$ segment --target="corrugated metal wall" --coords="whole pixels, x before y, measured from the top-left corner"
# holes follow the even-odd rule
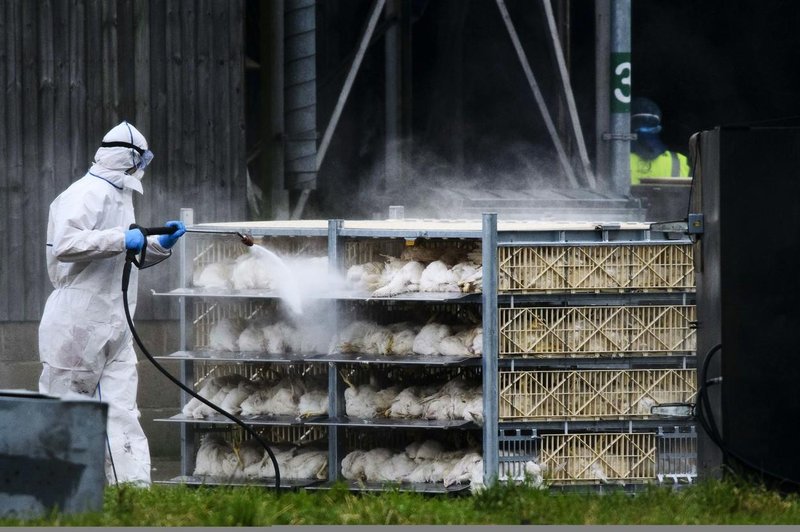
[[[0,321],[38,320],[51,287],[45,271],[45,235],[48,205],[56,195],[86,172],[104,132],[126,118],[145,134],[156,156],[144,179],[145,195],[135,199],[137,222],[150,227],[178,217],[181,206],[195,208],[195,222],[244,220],[246,187],[243,79],[243,0],[0,0],[0,118]],[[169,288],[177,280],[177,260],[140,274],[140,291]],[[138,319],[175,317],[173,303],[141,294]]]

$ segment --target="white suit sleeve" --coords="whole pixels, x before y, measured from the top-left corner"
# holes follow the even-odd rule
[[[76,262],[107,258],[114,256],[125,251],[125,232],[123,228],[93,229],[97,224],[99,212],[103,206],[90,206],[85,198],[75,202],[61,201],[58,208],[51,209],[51,217],[53,224],[52,253],[60,262]]]
[[[146,258],[144,267],[152,266],[162,261],[171,256],[171,250],[163,248],[159,242],[158,235],[148,237],[148,244]]]

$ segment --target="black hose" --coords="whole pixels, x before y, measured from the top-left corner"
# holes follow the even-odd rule
[[[136,330],[131,316],[128,301],[128,288],[131,270],[133,265],[136,261],[136,252],[131,250],[127,252],[123,273],[122,290],[125,313],[128,325],[137,344],[143,353],[154,366],[171,381],[184,391],[204,404],[210,407],[241,427],[263,446],[270,458],[275,472],[275,490],[280,489],[280,472],[277,460],[269,445],[249,426],[236,416],[228,412],[201,396],[181,382],[160,365],[145,347]],[[148,229],[138,227],[145,235],[145,248]],[[148,234],[158,234],[154,232]]]
[[[699,411],[695,414],[704,429],[715,444],[722,450],[724,454],[727,452],[722,436],[716,424],[708,395],[708,387],[720,381],[708,381],[706,378],[712,357],[722,348],[721,344],[716,344],[707,354],[705,358],[699,375],[700,387],[698,394],[698,401]]]
[[[800,482],[786,478],[780,475],[766,470],[750,461],[731,449],[724,440],[716,424],[708,394],[708,387],[722,382],[721,378],[707,379],[707,374],[710,362],[714,355],[720,351],[722,344],[717,344],[709,350],[703,362],[698,379],[700,387],[697,402],[695,406],[695,416],[712,441],[718,446],[723,454],[723,459],[732,458],[749,469],[775,480],[782,484],[788,484],[796,488],[800,486]]]

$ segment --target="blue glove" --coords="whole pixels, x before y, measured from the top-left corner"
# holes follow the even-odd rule
[[[161,246],[166,249],[170,249],[186,231],[185,226],[182,221],[169,221],[164,225],[167,227],[175,227],[178,229],[171,234],[160,235],[158,239]]]
[[[127,250],[134,250],[138,252],[142,249],[145,243],[145,238],[143,234],[140,230],[136,229],[130,229],[125,231],[125,246]]]

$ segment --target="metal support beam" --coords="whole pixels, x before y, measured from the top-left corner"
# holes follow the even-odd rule
[[[264,107],[260,132],[262,151],[256,155],[259,161],[259,187],[263,194],[263,200],[258,213],[265,219],[287,219],[289,211],[289,196],[285,186],[284,141],[285,128],[284,121],[284,0],[273,0],[260,5],[261,19],[264,35],[260,40],[261,52],[260,70],[261,84],[265,89]]]
[[[358,50],[344,83],[330,120],[327,126],[317,152],[316,164],[317,172],[320,169],[331,140],[333,134],[335,130],[357,74],[386,1],[387,0],[375,0],[371,9],[367,25],[361,39]]]
[[[331,425],[328,429],[328,480],[334,482],[340,479],[341,470],[340,465],[343,457],[344,441],[344,428]],[[337,363],[328,363],[328,409],[330,417],[340,417],[345,415],[344,390],[344,384],[339,374]],[[329,274],[339,275],[342,269],[343,251],[339,235],[344,221],[340,219],[330,219],[328,223],[328,262]],[[336,321],[338,313],[335,309],[329,318],[334,329],[338,329]],[[331,301],[330,304],[337,305],[337,301]]]
[[[599,179],[603,190],[613,189],[610,177],[609,142],[604,136],[610,131],[610,75],[611,71],[610,62],[610,0],[595,0],[595,130],[595,172]]]
[[[384,18],[391,24],[385,35],[385,181],[396,181],[400,178],[402,161],[399,146],[399,140],[401,136],[400,109],[400,82],[402,75],[400,69],[402,50],[400,43],[400,29],[397,18],[402,5],[396,0],[388,0]]]
[[[573,187],[578,188],[579,184],[576,178],[557,131],[549,112],[543,96],[533,73],[514,26],[512,22],[504,0],[496,0],[497,4],[506,27],[518,56],[528,82],[533,92],[535,99],[543,118],[548,131],[558,153],[559,160],[567,178]]]
[[[317,136],[316,39],[316,0],[285,0],[284,36],[285,84],[284,104],[285,112],[285,156],[286,188],[293,190],[307,190],[316,188],[317,172],[316,160]]]
[[[482,223],[482,261],[483,267],[482,290],[483,337],[482,376],[484,420],[483,435],[484,481],[487,486],[499,477],[499,418],[498,360],[499,352],[498,298],[497,294],[498,280],[497,246],[498,240],[496,213],[484,213]]]
[[[586,181],[590,188],[596,189],[596,181],[591,166],[582,131],[565,59],[552,7],[551,0],[542,0],[556,62],[559,78],[566,102],[572,128],[575,138]]]
[[[310,194],[310,189],[307,188],[302,190],[296,204],[294,208],[290,219],[297,220],[301,217],[309,196]]]
[[[611,7],[611,90],[611,128],[609,138],[611,143],[610,162],[611,177],[614,192],[627,196],[630,192],[630,139],[631,63],[631,0],[611,0]]]
[[[195,445],[195,429],[193,424],[180,423],[181,467],[181,476],[190,475],[194,469]],[[186,239],[180,239],[178,243],[179,271],[179,287],[184,288],[189,286],[190,265],[192,260],[188,253]],[[180,331],[180,340],[179,347],[183,351],[188,350],[188,341],[187,334],[189,321],[187,317],[185,298],[181,296],[178,300]],[[180,360],[180,382],[189,383],[194,383],[194,363],[190,360]],[[180,219],[187,227],[194,224],[193,208],[180,208]],[[181,389],[180,394],[181,407],[190,400],[189,394]]]

